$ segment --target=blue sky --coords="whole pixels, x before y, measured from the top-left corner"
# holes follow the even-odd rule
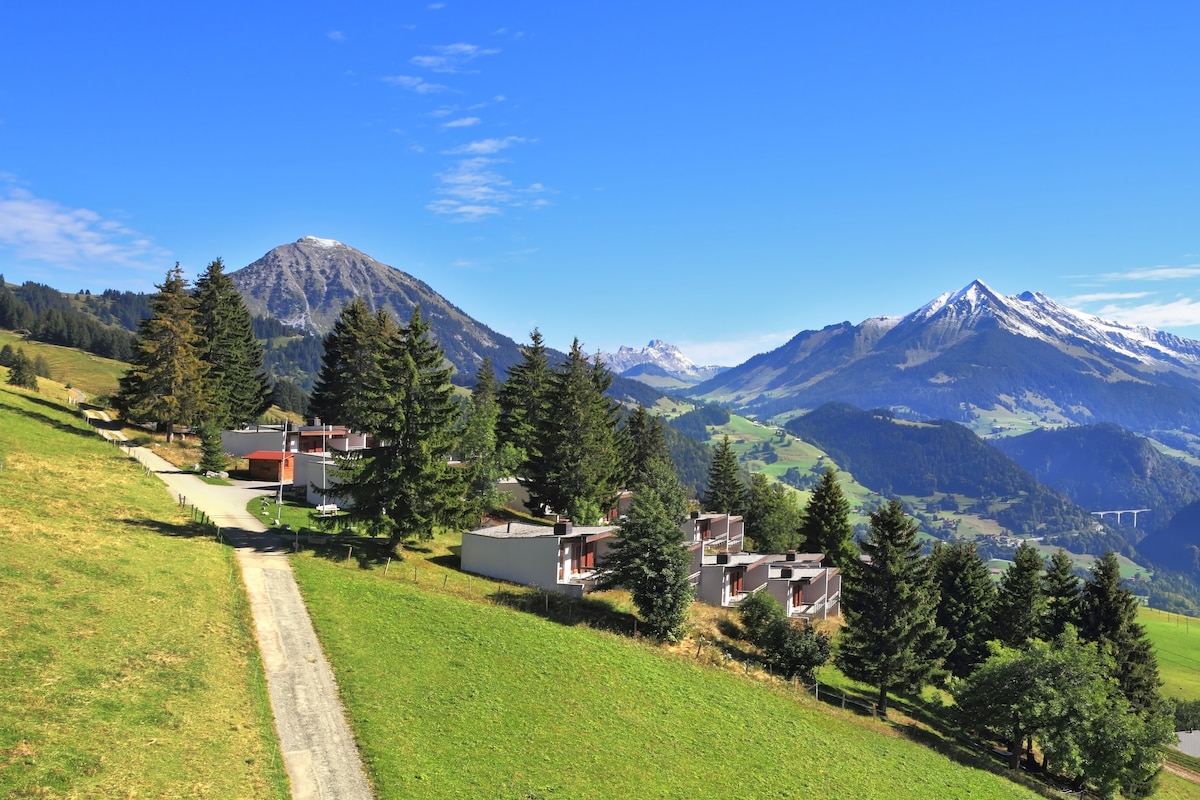
[[[1005,295],[1033,289],[1089,313],[1200,338],[1200,6],[1192,3],[606,3],[446,2],[428,3],[15,3],[0,26],[0,271],[9,282],[38,280],[67,291],[110,288],[150,291],[176,260],[193,276],[218,255],[234,270],[305,234],[340,240],[425,281],[469,314],[523,343],[536,325],[551,345],[563,349],[577,336],[589,352],[665,338],[699,363],[733,364],[779,345],[799,330],[909,311],[978,277]]]

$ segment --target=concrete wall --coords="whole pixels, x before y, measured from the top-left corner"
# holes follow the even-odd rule
[[[564,591],[558,583],[559,539],[553,535],[521,537],[494,537],[468,532],[462,536],[461,568],[465,571],[515,583],[534,586],[553,591]]]
[[[283,435],[281,431],[275,430],[262,430],[260,431],[223,431],[221,435],[221,444],[224,452],[234,457],[243,458],[247,455],[256,451],[265,450],[279,452],[283,443]]]

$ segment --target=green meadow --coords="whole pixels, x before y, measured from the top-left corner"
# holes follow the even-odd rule
[[[1163,683],[1162,692],[1165,696],[1186,700],[1200,700],[1200,618],[1191,618],[1155,609],[1140,608],[1138,620],[1145,628],[1155,647]]]
[[[0,797],[111,798],[115,797],[286,798],[288,794],[244,592],[234,555],[191,524],[154,476],[148,475],[85,425],[72,409],[44,396],[0,386],[0,675]]]
[[[128,366],[124,363],[83,352],[77,349],[27,340],[8,331],[0,331],[0,347],[9,343],[14,349],[22,347],[30,360],[42,355],[50,370],[52,379],[57,382],[70,385],[85,392],[89,397],[114,393],[118,387],[118,380]]]

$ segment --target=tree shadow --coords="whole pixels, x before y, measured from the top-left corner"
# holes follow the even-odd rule
[[[361,570],[371,570],[388,564],[388,558],[396,558],[388,549],[386,540],[370,537],[343,535],[321,536],[319,541],[314,542],[309,537],[307,542],[302,542],[299,548],[310,551],[315,557],[335,563],[345,563],[352,558]],[[288,548],[292,547],[290,538]]]
[[[626,636],[634,635],[637,625],[637,619],[633,614],[616,610],[604,601],[587,598],[576,598],[555,592],[540,590],[519,590],[515,588],[500,588],[484,596],[494,602],[563,625],[572,627],[581,625]]]
[[[126,518],[118,521],[123,525],[150,531],[166,536],[177,538],[213,538],[215,534],[213,527],[197,522],[188,522],[179,524],[146,518],[138,519]]]
[[[94,439],[95,435],[89,428],[82,428],[33,410],[16,406],[4,399],[0,399],[0,409],[11,411],[16,414],[26,417],[35,422],[49,426],[57,430],[89,439]],[[36,401],[56,411],[62,412],[61,408],[39,398],[27,398]]]

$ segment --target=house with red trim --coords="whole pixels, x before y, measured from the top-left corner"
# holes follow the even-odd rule
[[[823,554],[789,552],[784,554],[763,554],[747,552],[713,554],[704,558],[697,594],[700,600],[711,605],[736,608],[747,596],[759,591],[765,591],[779,601],[788,617],[815,620],[840,615],[841,574],[839,568],[822,566]]]

